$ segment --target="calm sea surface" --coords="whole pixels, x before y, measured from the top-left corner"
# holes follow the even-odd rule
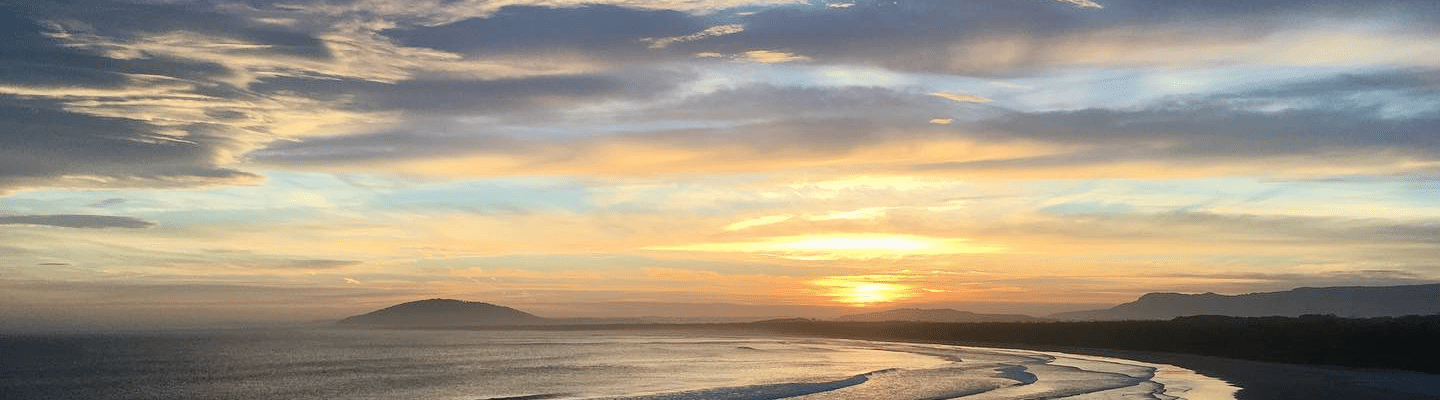
[[[1172,367],[1054,353],[841,340],[724,335],[696,336],[696,332],[582,331],[436,331],[295,329],[198,332],[13,335],[0,336],[0,399],[34,399],[552,399],[948,399],[1090,398],[1225,399],[1232,390],[1215,395],[1216,382]]]

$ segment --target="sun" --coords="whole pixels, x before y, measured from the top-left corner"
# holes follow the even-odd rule
[[[902,298],[898,294],[899,290],[898,285],[875,283],[857,285],[851,289],[846,301],[851,303],[860,304],[865,304],[886,302],[890,302]]]
[[[828,288],[824,295],[832,298],[836,301],[858,307],[863,307],[878,303],[888,303],[916,296],[916,289],[912,286],[898,283],[872,282],[847,278],[823,278],[809,283]]]

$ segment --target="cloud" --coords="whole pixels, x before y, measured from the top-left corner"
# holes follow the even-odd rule
[[[933,96],[956,102],[965,103],[977,103],[981,104],[993,102],[995,100],[974,95],[957,93],[943,92],[929,93]]]
[[[1426,101],[1439,93],[1435,86],[1423,83],[1435,75],[1430,69],[1409,69],[1253,86],[1239,91],[1174,96],[1133,108],[1092,108],[1031,112],[1015,111],[1002,116],[955,122],[954,127],[986,140],[1027,140],[1056,145],[1070,150],[1027,158],[915,165],[917,171],[1025,172],[1011,176],[1205,176],[1251,174],[1310,176],[1403,173],[1422,173],[1440,168],[1440,140],[1432,135],[1417,135],[1440,121],[1432,117],[1436,106]]]
[[[0,190],[25,186],[53,184],[67,186],[200,186],[210,184],[238,184],[256,181],[258,176],[222,166],[227,154],[247,149],[248,135],[220,125],[200,123],[177,123],[167,126],[158,125],[152,120],[90,115],[83,110],[76,112],[61,109],[64,105],[48,99],[0,94],[0,119],[13,128],[0,132],[0,140],[12,144],[0,150]],[[71,101],[84,101],[84,97],[70,97]]]
[[[127,199],[123,198],[109,198],[93,203],[88,206],[93,207],[107,207],[113,205],[122,204],[128,201]]]
[[[560,56],[564,59],[585,60],[601,64],[630,65],[681,57],[683,53],[663,50],[673,44],[736,34],[744,30],[741,24],[715,24],[702,18],[671,10],[628,8],[599,4],[569,7],[516,6],[504,8],[501,12],[486,16],[453,21],[445,24],[395,25],[376,32],[377,38],[385,38],[404,48],[429,49],[484,60],[499,58],[531,58],[541,55]],[[481,36],[486,40],[473,40]]]
[[[444,123],[370,134],[317,138],[283,144],[252,154],[252,160],[266,164],[334,168],[347,164],[375,168],[388,165],[412,172],[450,169],[488,176],[516,173],[609,175],[692,173],[833,167],[857,162],[897,173],[962,174],[974,177],[1195,177],[1261,173],[1286,176],[1330,176],[1382,173],[1416,173],[1434,169],[1440,161],[1440,144],[1433,135],[1416,135],[1438,122],[1414,106],[1435,95],[1434,86],[1424,86],[1432,70],[1397,70],[1249,87],[1243,91],[1172,96],[1131,108],[1086,108],[1055,111],[1022,111],[991,107],[959,107],[932,99],[966,95],[901,88],[745,85],[656,102],[628,111],[606,113],[609,122],[640,127],[621,134],[595,130],[593,121],[560,122],[548,129],[574,133],[563,137],[528,136],[500,127]],[[662,90],[613,95],[606,84],[593,92],[576,91],[576,98],[663,99]],[[508,83],[487,83],[475,92],[529,92],[530,79]],[[523,113],[530,103],[521,96],[484,107]],[[440,91],[438,107],[463,102]],[[624,82],[627,78],[599,79],[594,82]],[[473,92],[457,88],[458,97]],[[425,100],[414,102],[423,111]],[[620,154],[647,154],[643,158]]]
[[[1103,9],[1103,6],[1093,1],[1089,0],[1053,0],[1056,1],[1072,4],[1080,8],[1099,9]]]
[[[1440,149],[1440,139],[1430,136],[1413,134],[1440,121],[1424,116],[1402,119],[1386,118],[1366,109],[1333,110],[1329,109],[1296,109],[1270,112],[1193,104],[1182,108],[1160,107],[1135,110],[1093,109],[1022,114],[981,123],[980,128],[997,134],[1058,141],[1109,144],[1128,143],[1160,152],[1145,156],[1137,152],[1134,156],[1174,159],[1197,157],[1231,158],[1247,156],[1309,154],[1324,149],[1343,150],[1387,149],[1423,157],[1432,156]],[[1124,156],[1124,152],[1115,152],[1115,156]]]
[[[227,167],[235,154],[242,153],[268,140],[264,135],[203,114],[218,111],[238,99],[258,99],[201,82],[229,81],[232,70],[206,61],[144,53],[130,54],[105,42],[121,36],[134,40],[165,31],[226,32],[238,40],[268,40],[275,46],[249,50],[254,56],[294,59],[319,59],[327,57],[306,36],[253,27],[238,19],[157,5],[107,3],[89,7],[47,7],[38,3],[3,5],[5,33],[10,38],[0,48],[7,57],[0,61],[0,121],[10,128],[0,131],[0,140],[10,144],[0,150],[0,191],[35,186],[119,187],[134,186],[180,187],[257,182],[259,176]]]
[[[810,58],[805,56],[786,52],[767,50],[751,50],[743,53],[736,58],[745,61],[768,64],[784,63],[804,61],[810,60]]]
[[[0,140],[13,144],[0,150],[0,194],[28,187],[189,187],[256,184],[261,175],[239,168],[248,153],[285,140],[312,135],[341,135],[402,122],[404,113],[440,113],[475,110],[516,115],[563,106],[563,99],[601,101],[623,96],[644,96],[663,89],[652,71],[647,79],[622,82],[610,76],[585,75],[597,68],[587,61],[566,56],[500,55],[478,59],[438,49],[400,45],[377,33],[387,24],[373,26],[346,19],[320,19],[304,23],[272,23],[284,10],[218,4],[206,6],[93,2],[93,7],[48,7],[38,3],[3,5],[6,42],[0,48],[8,57],[0,62],[0,121],[17,128],[0,131]]]
[[[337,269],[354,266],[362,264],[360,261],[346,260],[307,259],[299,260],[287,260],[276,264],[278,268],[289,268],[315,270],[322,270]]]
[[[565,10],[587,8],[622,9],[653,11],[670,11],[701,15],[712,14],[718,11],[748,7],[778,6],[804,4],[805,0],[666,0],[662,1],[644,0],[512,0],[500,2],[489,0],[464,0],[458,1],[436,0],[403,1],[398,0],[349,0],[345,1],[321,1],[277,2],[272,7],[283,10],[297,10],[311,15],[337,17],[360,15],[376,15],[388,17],[393,22],[403,22],[426,26],[444,25],[464,20],[493,18],[517,10],[540,8]]]
[[[746,18],[746,32],[709,43],[713,52],[727,54],[743,48],[760,49],[782,48],[822,63],[880,65],[893,70],[992,76],[1035,76],[1065,68],[1122,67],[1211,67],[1223,65],[1314,66],[1372,65],[1378,63],[1433,66],[1436,60],[1425,55],[1434,50],[1436,31],[1423,28],[1440,15],[1421,1],[1405,0],[1363,5],[1338,1],[1267,1],[1264,7],[1240,7],[1219,3],[1193,4],[1184,8],[1165,2],[1113,1],[1104,12],[1082,12],[1040,1],[977,1],[918,0],[903,2],[858,2],[855,7],[814,12],[798,8],[770,8]],[[1335,21],[1337,27],[1294,24],[1296,14]],[[1099,3],[1080,0],[1062,2],[1089,9],[1098,8]],[[1384,26],[1383,30],[1343,29],[1359,25]]]
[[[891,259],[945,255],[999,253],[1007,250],[1002,246],[975,243],[965,238],[940,238],[911,235],[883,234],[817,234],[802,236],[774,237],[752,242],[730,242],[651,246],[646,250],[669,251],[750,253],[757,253],[798,260],[832,260],[849,259],[854,260]]]
[[[501,132],[477,132],[467,135],[444,135],[401,132],[320,139],[282,145],[254,154],[252,160],[259,165],[316,170],[367,170],[414,173],[436,176],[574,175],[595,177],[620,176],[665,176],[786,170],[854,165],[901,165],[948,160],[1010,159],[1052,153],[1056,150],[1019,141],[984,143],[961,137],[947,137],[935,125],[911,120],[909,129],[887,128],[875,121],[846,118],[801,119],[704,129],[677,129],[602,136],[538,138],[515,137]]]
[[[772,216],[767,216],[750,219],[733,223],[725,226],[723,229],[727,231],[734,231],[748,229],[754,227],[775,224],[789,220],[794,217],[790,215],[776,215]]]
[[[300,92],[309,97],[327,99],[344,99],[344,103],[331,106],[362,114],[403,113],[404,117],[397,121],[416,125],[434,123],[434,116],[453,115],[471,117],[487,115],[526,120],[538,115],[562,113],[567,107],[608,101],[641,100],[655,96],[671,88],[684,77],[680,73],[659,70],[613,75],[568,75],[479,80],[459,79],[418,79],[392,83],[329,79],[275,79],[254,86],[256,90]]]
[[[130,217],[95,215],[74,215],[63,214],[59,215],[28,215],[0,216],[0,225],[34,225],[73,228],[99,229],[110,228],[139,229],[152,227],[156,223]]]
[[[709,27],[702,31],[683,36],[656,38],[646,38],[641,40],[650,43],[649,47],[653,49],[662,49],[676,43],[680,43],[696,41],[711,37],[727,35],[739,33],[744,31],[744,25],[736,24],[728,24]]]
[[[1283,215],[1260,215],[1188,211],[1150,213],[1056,214],[1023,230],[1035,232],[1047,232],[1064,236],[1106,238],[1116,240],[1154,240],[1194,243],[1205,242],[1220,246],[1270,247],[1276,249],[1286,246],[1340,252],[1383,252],[1388,246],[1434,248],[1440,245],[1440,220],[1393,220],[1376,218],[1314,217]],[[1393,261],[1405,257],[1389,257]]]
[[[0,60],[0,120],[17,127],[0,135],[10,145],[0,151],[0,191],[39,187],[184,187],[255,184],[262,180],[249,161],[271,162],[307,150],[312,160],[321,150],[292,141],[325,138],[314,144],[337,144],[344,136],[379,146],[381,137],[396,139],[394,149],[373,146],[366,161],[422,149],[446,156],[509,150],[577,157],[573,151],[514,132],[573,128],[581,120],[598,127],[653,112],[687,120],[728,115],[732,124],[803,125],[799,118],[771,117],[784,109],[822,120],[835,116],[823,104],[851,107],[870,95],[870,108],[854,107],[876,132],[838,131],[841,138],[894,136],[910,141],[914,124],[951,114],[952,141],[1035,140],[1085,145],[1045,131],[1043,125],[1064,119],[1099,128],[1147,125],[1163,143],[1166,130],[1189,129],[1182,120],[1135,124],[1144,111],[1024,112],[1010,119],[981,115],[957,115],[933,105],[905,111],[925,89],[896,94],[860,90],[807,93],[795,88],[769,90],[774,95],[817,103],[756,99],[766,93],[737,84],[706,98],[682,96],[724,69],[770,67],[709,63],[691,58],[697,54],[759,64],[804,64],[784,69],[871,64],[899,71],[1024,75],[1055,68],[1109,66],[1319,65],[1331,66],[1387,64],[1425,68],[1433,63],[1433,33],[1402,22],[1436,15],[1421,2],[1385,1],[1382,13],[1336,1],[1304,2],[1274,0],[1259,9],[1208,3],[1180,9],[1157,3],[1116,1],[1104,12],[1081,12],[1044,1],[968,1],[856,2],[845,8],[789,7],[794,1],[418,2],[370,1],[176,5],[95,2],[93,7],[50,7],[27,3],[5,5],[6,60]],[[1292,12],[1344,16],[1360,22],[1388,23],[1385,29],[1353,30],[1297,27],[1283,23]],[[1197,161],[1245,140],[1231,134],[1208,144],[1189,135],[1160,153]],[[990,166],[1096,163],[1104,150],[1023,160],[983,160]],[[1428,121],[1364,115],[1395,135]],[[813,128],[780,140],[800,149],[821,141]],[[974,159],[963,157],[916,168],[964,170]],[[1258,94],[1248,100],[1212,99],[1206,112],[1223,119],[1225,102],[1258,101]],[[399,142],[402,137],[460,144],[456,150]],[[990,100],[974,94],[931,92],[958,103]],[[476,128],[475,118],[494,118],[512,130]],[[1234,110],[1239,118],[1283,120],[1284,116]],[[712,107],[687,111],[666,102],[676,98]],[[648,139],[586,139],[581,142],[634,144]],[[740,16],[712,12],[739,8],[755,14]],[[648,138],[684,138],[683,134],[655,133]],[[716,105],[724,95],[734,100],[762,100]],[[457,129],[467,117],[476,133]],[[683,148],[665,153],[678,155],[702,151]],[[1094,7],[1089,1],[1068,1],[1078,7]],[[1235,27],[1211,34],[1214,26]],[[1407,163],[1430,162],[1423,155]]]

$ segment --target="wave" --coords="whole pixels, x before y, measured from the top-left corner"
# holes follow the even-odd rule
[[[559,399],[573,396],[572,394],[556,393],[554,394],[546,394],[528,395],[520,396],[498,397],[479,399],[476,400],[540,400]]]
[[[626,397],[604,398],[608,400],[691,400],[714,399],[739,400],[770,400],[795,397],[830,391],[851,386],[859,385],[868,381],[873,374],[883,373],[894,369],[887,369],[858,375],[840,380],[811,383],[785,383],[710,389],[673,393]]]
[[[837,400],[999,400],[1085,396],[1100,398],[1172,399],[1232,399],[1233,390],[1212,395],[1199,393],[1205,388],[1204,380],[1214,380],[1193,373],[1178,380],[1173,378],[1175,371],[1188,371],[1171,366],[1100,357],[1051,352],[963,347],[915,345],[908,352],[935,356],[954,361],[944,366],[915,369],[887,368],[831,381],[782,383],[703,389],[679,392],[603,398],[609,400]],[[1157,370],[1165,370],[1171,379],[1157,378]],[[902,346],[877,344],[879,348],[893,350]]]

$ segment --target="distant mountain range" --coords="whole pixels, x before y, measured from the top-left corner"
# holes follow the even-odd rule
[[[430,299],[404,303],[372,312],[343,319],[339,323],[343,324],[377,326],[463,326],[490,325],[499,326],[510,325],[535,325],[549,323],[548,319],[507,307],[480,302],[471,302],[448,299]]]
[[[1052,318],[1070,320],[1153,320],[1198,315],[1220,315],[1242,317],[1281,316],[1297,316],[1309,314],[1331,314],[1341,317],[1374,317],[1440,314],[1440,284],[1406,286],[1299,288],[1290,291],[1245,294],[1241,295],[1158,293],[1147,294],[1134,301],[1103,310],[1082,311],[1053,314]]]
[[[875,322],[898,321],[933,322],[959,323],[976,322],[1039,322],[1047,320],[1025,315],[999,314],[981,314],[951,309],[935,309],[903,308],[877,312],[847,315],[836,318],[833,320],[848,322]]]

